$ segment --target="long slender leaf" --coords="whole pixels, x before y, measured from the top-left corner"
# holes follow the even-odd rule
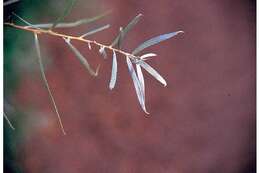
[[[157,56],[156,54],[152,53],[149,53],[145,54],[141,56],[140,55],[140,59],[145,60],[147,58]]]
[[[66,133],[63,126],[59,112],[51,90],[50,89],[46,76],[44,71],[44,67],[42,61],[42,59],[40,51],[40,47],[38,37],[36,33],[34,35],[35,44],[38,57],[38,61],[40,68],[41,75],[44,82],[45,86],[46,87],[50,98],[53,105],[58,118],[61,129],[64,135],[66,135]]]
[[[76,1],[77,0],[69,0],[69,2],[62,15],[57,18],[57,19],[53,24],[51,28],[51,30],[55,28],[59,22],[63,21],[65,17],[69,14]]]
[[[153,45],[158,44],[158,43],[171,38],[172,37],[180,33],[183,33],[183,31],[176,31],[178,32],[174,32],[170,33],[157,36],[150,39],[141,44],[134,50],[133,50],[132,54],[134,55],[138,53],[144,49]]]
[[[143,61],[145,61],[151,58],[151,57],[158,56],[156,54],[152,53],[148,53],[146,54],[145,54],[139,57],[139,59],[136,59],[135,63],[138,64],[138,62]]]
[[[123,27],[122,33],[119,33],[118,35],[114,40],[111,45],[113,47],[117,44],[118,44],[120,36],[121,38],[121,43],[122,45],[122,40],[125,38],[126,34],[130,31],[133,26],[137,24],[140,19],[143,15],[142,14],[138,14],[135,18],[131,20],[129,24],[124,28]],[[121,47],[121,45],[118,45],[118,47]]]
[[[143,61],[139,61],[138,64],[139,64],[149,73],[156,79],[165,86],[167,85],[167,84],[164,78],[153,68],[148,64],[147,63]]]
[[[5,2],[4,1],[3,5],[6,6],[10,5],[19,1],[20,0],[9,0]]]
[[[23,22],[28,25],[28,27],[36,28],[37,29],[41,29],[37,27],[27,21],[13,12],[11,13]]]
[[[88,71],[92,76],[96,76],[98,75],[99,67],[98,65],[98,68],[96,70],[96,72],[91,68],[87,60],[78,50],[77,48],[72,45],[69,39],[64,39],[67,44],[69,47],[73,52],[80,62]]]
[[[142,71],[140,64],[136,64],[137,75],[141,85],[144,96],[145,99],[145,86],[144,79]]]
[[[80,36],[82,38],[86,37],[87,36],[91,35],[104,30],[110,27],[110,26],[108,23],[107,25],[94,29]]]
[[[16,130],[15,129],[8,117],[4,111],[3,113],[4,117],[6,120],[8,124],[12,130]]]
[[[113,51],[113,54],[112,67],[111,77],[109,85],[110,90],[112,90],[115,86],[116,81],[117,77],[117,59],[115,51]]]
[[[67,28],[79,26],[83,24],[88,24],[104,17],[112,11],[108,11],[106,12],[94,17],[83,19],[78,20],[74,22],[67,22],[59,23],[54,27],[57,28]],[[33,27],[46,28],[51,28],[53,24],[54,23],[45,23],[43,24],[33,24]]]
[[[133,81],[135,89],[138,99],[139,102],[143,110],[146,114],[150,114],[146,111],[145,103],[145,99],[144,97],[145,97],[143,92],[142,87],[138,78],[134,69],[131,61],[129,57],[126,57],[126,61],[128,66],[128,69]]]
[[[123,34],[124,36],[123,32],[123,28],[121,27],[118,29],[120,30],[118,44],[118,48],[121,49],[123,40]]]

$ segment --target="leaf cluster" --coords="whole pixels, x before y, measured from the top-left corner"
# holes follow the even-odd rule
[[[64,34],[60,34],[53,31],[56,28],[63,28],[74,27],[96,21],[97,20],[107,15],[107,12],[91,18],[85,19],[81,19],[77,21],[73,22],[64,22],[65,17],[69,14],[75,4],[76,0],[70,0],[63,14],[57,18],[57,20],[52,23],[36,24],[32,24],[15,14],[12,14],[15,16],[26,24],[25,26],[19,26],[12,24],[8,24],[11,26],[16,26],[16,28],[23,29],[34,33],[34,37],[36,50],[42,78],[46,87],[58,118],[62,131],[65,135],[65,131],[62,124],[59,112],[54,99],[53,95],[51,91],[44,71],[44,67],[42,63],[42,59],[40,51],[40,45],[38,37],[38,34],[43,33],[49,34],[54,36],[58,36],[63,38],[65,43],[74,54],[75,56],[87,71],[93,76],[97,76],[100,66],[99,64],[96,69],[93,69],[87,60],[87,58],[73,45],[72,40],[81,41],[85,42],[91,51],[92,44],[99,47],[99,52],[106,60],[108,57],[107,51],[111,51],[112,53],[111,78],[110,76],[109,86],[110,90],[114,89],[116,85],[118,72],[118,65],[117,58],[118,54],[122,54],[125,58],[127,67],[133,83],[139,104],[145,113],[149,114],[146,108],[145,103],[145,81],[143,73],[143,69],[147,72],[152,76],[164,86],[167,85],[166,81],[152,66],[147,63],[147,60],[156,56],[158,56],[154,53],[139,54],[144,50],[149,47],[171,38],[175,36],[180,33],[183,33],[183,31],[172,32],[154,37],[145,41],[139,45],[133,50],[129,53],[122,50],[124,41],[130,30],[139,22],[143,15],[139,14],[135,17],[124,27],[120,27],[118,35],[114,39],[110,45],[105,45],[101,43],[86,39],[91,35],[95,34],[109,28],[111,26],[107,24],[94,29],[90,30],[85,33],[79,34],[81,36],[69,36]]]

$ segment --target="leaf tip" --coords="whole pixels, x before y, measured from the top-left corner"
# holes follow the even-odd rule
[[[110,85],[109,84],[109,89],[112,90],[114,89],[114,87]]]
[[[146,114],[144,115],[146,118],[150,118],[152,116],[150,114]]]
[[[100,67],[101,66],[100,63],[97,67],[95,72],[93,76],[96,76],[94,77],[98,76]]]
[[[149,117],[150,113],[145,110],[143,111],[145,112],[147,117]]]

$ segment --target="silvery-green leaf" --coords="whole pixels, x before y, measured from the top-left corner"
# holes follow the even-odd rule
[[[145,54],[141,56],[140,55],[140,59],[144,60],[145,59],[149,57],[151,57],[158,56],[156,54],[152,53],[149,53]]]
[[[108,25],[103,26],[90,31],[80,36],[82,38],[86,37],[87,36],[91,35],[104,30],[110,27],[109,23]]]
[[[152,38],[146,41],[137,47],[132,53],[134,55],[138,53],[144,49],[153,45],[158,44],[158,43],[171,38],[172,37],[180,33],[183,33],[183,31],[176,31],[178,32],[174,32],[166,34],[165,34],[158,36]]]
[[[143,16],[142,14],[138,14],[134,19],[132,19],[130,23],[124,28],[123,27],[122,33],[120,32],[116,38],[114,40],[111,45],[113,47],[118,44],[120,38],[121,36],[121,43],[122,45],[122,41],[128,32],[130,30],[131,30],[132,27],[137,24],[141,17],[142,16]],[[117,46],[122,46],[120,45],[119,45]]]
[[[8,117],[4,111],[3,113],[4,117],[6,120],[8,124],[12,130],[16,130],[15,129]]]
[[[35,43],[38,61],[40,68],[41,75],[44,82],[45,86],[46,87],[50,98],[53,105],[58,118],[61,129],[64,135],[66,134],[66,133],[63,126],[59,112],[51,90],[48,83],[44,70],[44,68],[41,55],[40,51],[40,47],[38,37],[38,36],[35,32],[34,36],[35,40],[34,38]]]
[[[2,4],[5,6],[10,5],[19,1],[20,0],[9,0],[7,1],[6,1]]]
[[[141,67],[140,68],[140,64],[136,64],[137,75],[141,85],[144,96],[145,99],[145,88],[144,79]]]
[[[138,64],[139,64],[149,73],[165,86],[167,85],[167,84],[164,78],[153,68],[148,64],[147,63],[143,61],[139,61]]]
[[[103,47],[100,47],[99,52],[104,58],[105,60],[107,58],[107,54],[105,50],[105,47],[101,46]]]
[[[77,0],[69,0],[68,4],[65,9],[63,14],[57,18],[57,19],[53,24],[51,28],[51,30],[55,28],[59,22],[63,21],[65,17],[69,14],[76,1]]]
[[[92,76],[96,76],[98,75],[99,65],[98,68],[97,67],[96,72],[91,68],[87,60],[78,50],[79,49],[75,49],[77,48],[75,47],[70,43],[70,39],[64,39],[67,44],[69,47],[73,52],[81,63],[88,71]]]
[[[119,47],[120,38],[122,40],[121,38],[123,33],[123,27],[120,27],[119,29],[119,33],[112,43],[111,44],[110,46],[113,47]]]
[[[115,51],[113,51],[113,54],[112,67],[111,77],[109,85],[110,90],[112,90],[114,87],[116,82],[117,76],[117,59]]]
[[[30,27],[38,29],[41,29],[37,27],[36,27],[32,24],[27,21],[13,12],[11,13],[19,19]]]
[[[128,66],[128,69],[133,81],[136,92],[138,99],[139,102],[143,110],[146,114],[150,114],[146,111],[145,103],[145,99],[144,97],[145,97],[143,92],[142,87],[138,78],[134,69],[131,61],[129,57],[126,57],[126,61]]]
[[[123,28],[121,26],[120,29],[118,30],[120,30],[118,44],[118,48],[121,49],[123,40],[123,34],[124,36],[123,32]]]
[[[95,21],[104,17],[109,13],[111,12],[109,11],[106,12],[101,14],[97,16],[91,18],[81,19],[74,22],[67,22],[59,23],[54,27],[57,28],[67,28],[79,26],[83,24],[87,24]],[[45,23],[43,24],[33,24],[33,27],[46,28],[51,28],[53,24],[51,23]]]

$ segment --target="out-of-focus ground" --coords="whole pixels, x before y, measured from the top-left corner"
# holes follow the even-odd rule
[[[24,136],[19,138],[17,146],[17,154],[15,158],[25,172],[32,173],[60,172],[65,173],[77,172],[102,173],[173,173],[207,173],[211,172],[232,173],[255,173],[255,60],[255,1],[223,0],[218,1],[210,0],[193,1],[187,0],[163,0],[159,1],[143,0],[129,0],[89,1],[79,0],[72,13],[67,19],[72,20],[95,15],[103,11],[112,9],[112,13],[107,17],[90,26],[97,26],[108,23],[112,25],[110,29],[92,36],[90,38],[109,44],[117,33],[120,26],[124,26],[135,16],[139,13],[145,14],[143,18],[128,35],[124,43],[124,49],[130,51],[140,43],[154,36],[183,29],[186,33],[145,50],[144,54],[151,51],[159,55],[148,62],[167,79],[168,85],[165,89],[153,78],[145,72],[146,92],[146,102],[148,110],[151,114],[151,118],[146,118],[138,103],[132,82],[128,72],[124,57],[118,57],[119,61],[118,80],[114,90],[110,91],[108,87],[111,69],[111,53],[109,59],[105,60],[98,54],[98,47],[89,52],[87,45],[75,43],[95,68],[101,62],[100,75],[96,78],[91,77],[85,70],[62,40],[46,36],[40,36],[40,40],[47,64],[47,76],[61,114],[67,135],[63,136],[59,128],[56,116],[37,70],[22,73],[19,84],[14,95],[16,105],[23,109],[28,108],[26,123],[18,125],[24,132]],[[81,27],[63,31],[74,34],[84,33],[88,27]],[[42,21],[48,21],[48,9],[45,14],[40,14]],[[24,50],[29,49],[20,44],[16,46]],[[33,51],[33,40],[30,40],[31,47]],[[32,57],[37,55],[32,53]]]

